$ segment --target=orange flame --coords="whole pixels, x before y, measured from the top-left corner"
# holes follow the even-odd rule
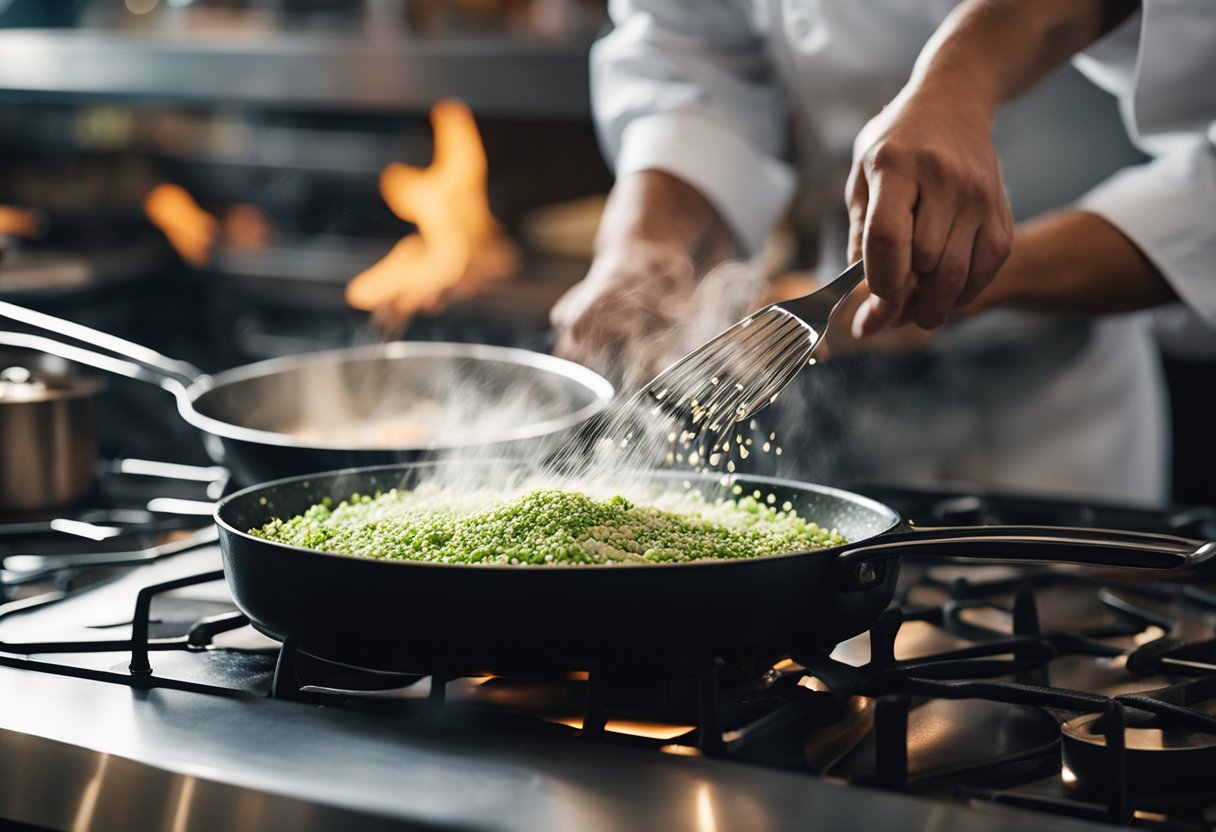
[[[670,740],[688,733],[694,730],[695,726],[670,723],[608,719],[605,725],[605,730],[609,732],[662,740]],[[583,720],[581,716],[548,719],[550,721],[580,730],[583,726]]]
[[[12,236],[30,239],[42,236],[44,229],[45,217],[41,212],[4,205],[0,205],[0,236]]]
[[[151,222],[160,229],[180,256],[192,266],[201,267],[207,264],[218,230],[218,223],[215,217],[200,208],[187,191],[179,186],[167,183],[155,185],[144,201],[145,213]]]
[[[487,161],[476,125],[468,108],[456,101],[438,101],[429,114],[434,134],[434,156],[430,167],[419,168],[395,162],[384,169],[380,181],[381,194],[394,215],[417,226],[417,233],[402,238],[385,257],[350,281],[345,292],[348,303],[358,309],[377,312],[383,322],[399,326],[419,312],[435,313],[451,302],[473,296],[487,283],[513,276],[518,264],[517,253],[490,212],[486,190]]]
[[[248,203],[238,203],[230,208],[224,216],[223,235],[226,242],[234,248],[245,249],[261,249],[268,246],[273,235],[272,225],[268,217],[258,206]]]

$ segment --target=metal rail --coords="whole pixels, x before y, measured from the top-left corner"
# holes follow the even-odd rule
[[[102,31],[18,29],[0,32],[0,93],[10,93],[220,105],[243,104],[275,109],[377,112],[426,112],[439,97],[459,97],[480,115],[586,121],[590,113],[587,59],[590,41],[553,42],[507,37],[454,37],[377,39],[352,35],[310,35],[274,33],[236,38],[199,34],[188,36],[122,34]]]

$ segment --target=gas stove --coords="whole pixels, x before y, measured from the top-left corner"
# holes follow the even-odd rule
[[[869,632],[821,655],[612,668],[529,676],[388,674],[328,663],[259,635],[234,606],[224,583],[215,535],[201,509],[224,488],[222,471],[128,461],[111,465],[98,490],[100,506],[69,516],[0,524],[3,592],[0,627],[0,817],[45,828],[245,828],[490,829],[924,827],[1094,829],[1118,825],[1187,830],[1216,826],[1216,575],[1200,574],[1173,581],[1093,567],[906,562],[896,601]],[[1090,525],[1216,538],[1216,510],[1201,508],[1155,511],[953,491],[871,485],[859,488],[924,525],[997,522]]]

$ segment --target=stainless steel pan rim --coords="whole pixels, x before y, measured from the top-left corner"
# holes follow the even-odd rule
[[[305,484],[319,477],[339,479],[344,475],[365,476],[396,471],[404,474],[409,471],[449,464],[441,461],[358,467],[285,478],[251,486],[227,496],[217,503],[213,515],[218,526],[236,536],[284,551],[289,551],[306,556],[317,556],[348,561],[354,559],[366,562],[383,564],[392,568],[466,568],[480,572],[541,572],[551,570],[566,572],[591,573],[630,571],[647,572],[657,569],[692,569],[737,568],[753,562],[799,558],[819,552],[830,558],[837,552],[837,547],[826,547],[820,550],[800,551],[737,559],[709,559],[672,563],[638,564],[634,563],[543,566],[534,565],[470,564],[449,564],[426,561],[366,558],[299,547],[257,538],[247,530],[234,527],[223,518],[226,505],[248,495],[298,483]],[[889,507],[867,497],[832,487],[767,476],[731,476],[731,481],[741,479],[752,485],[794,489],[835,498],[863,508],[888,521],[881,534],[894,529],[902,524],[900,516]],[[656,471],[646,473],[656,479],[669,479],[677,483],[687,480],[709,485],[721,482],[721,477],[710,475],[698,475],[680,471]],[[483,460],[457,464],[495,464],[504,460]]]
[[[206,432],[223,438],[285,448],[340,451],[351,450],[349,445],[305,441],[283,433],[254,429],[216,419],[198,411],[194,404],[208,391],[229,384],[268,376],[306,364],[343,363],[359,359],[458,358],[523,366],[570,379],[589,391],[594,398],[590,403],[566,415],[522,426],[495,436],[487,441],[469,442],[444,442],[419,445],[388,445],[360,444],[358,450],[400,452],[404,453],[461,449],[538,438],[576,427],[605,409],[616,392],[610,382],[582,365],[553,356],[516,348],[453,342],[410,342],[398,341],[383,345],[320,351],[262,361],[195,379],[185,388],[184,399],[179,396],[179,410],[184,420]]]
[[[268,360],[208,376],[187,362],[176,360],[141,345],[95,329],[0,300],[0,318],[8,318],[55,335],[51,338],[19,332],[0,332],[0,343],[37,351],[159,386],[175,395],[179,413],[185,421],[221,443],[276,452],[300,451],[313,456],[356,454],[407,456],[434,450],[497,446],[528,441],[573,429],[608,406],[615,392],[611,384],[593,371],[566,360],[521,349],[464,343],[399,341],[384,345],[325,350]],[[568,399],[574,385],[580,394],[568,403],[574,410],[559,416],[514,426],[496,437],[478,437],[476,442],[456,441],[406,445],[365,444],[353,447],[345,444],[307,441],[279,431],[249,427],[223,414],[207,414],[207,395],[311,368],[355,366],[362,361],[413,359],[458,359],[528,370],[536,378],[546,374],[565,383]],[[265,479],[264,472],[249,475],[251,479]],[[88,344],[88,348],[67,343],[62,339]],[[286,470],[300,470],[309,466],[285,466]],[[348,460],[318,466],[331,468]],[[223,452],[209,449],[218,460]],[[250,461],[250,470],[263,463]],[[591,401],[579,406],[586,395]]]

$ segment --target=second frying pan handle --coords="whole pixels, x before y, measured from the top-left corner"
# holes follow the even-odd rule
[[[46,337],[18,332],[0,331],[0,346],[27,349],[51,355],[117,375],[157,385],[178,397],[180,401],[188,399],[188,382],[184,382],[176,375],[147,367],[137,362],[74,346]]]
[[[925,528],[896,532],[845,546],[836,555],[837,578],[846,589],[866,589],[881,581],[880,570],[875,570],[874,563],[901,556],[933,557],[1025,562],[1069,563],[1124,568],[1168,570],[1194,566],[1216,556],[1216,541],[1198,541],[1169,535],[1101,529],[1067,527],[990,525],[971,527]]]
[[[200,374],[198,370],[186,362],[170,358],[151,349],[111,334],[64,319],[4,301],[0,301],[0,316],[52,333],[58,339],[66,337],[89,345],[93,352],[101,350],[123,359],[138,363],[158,375],[174,379],[183,387],[188,387]],[[101,369],[108,369],[93,363]]]

